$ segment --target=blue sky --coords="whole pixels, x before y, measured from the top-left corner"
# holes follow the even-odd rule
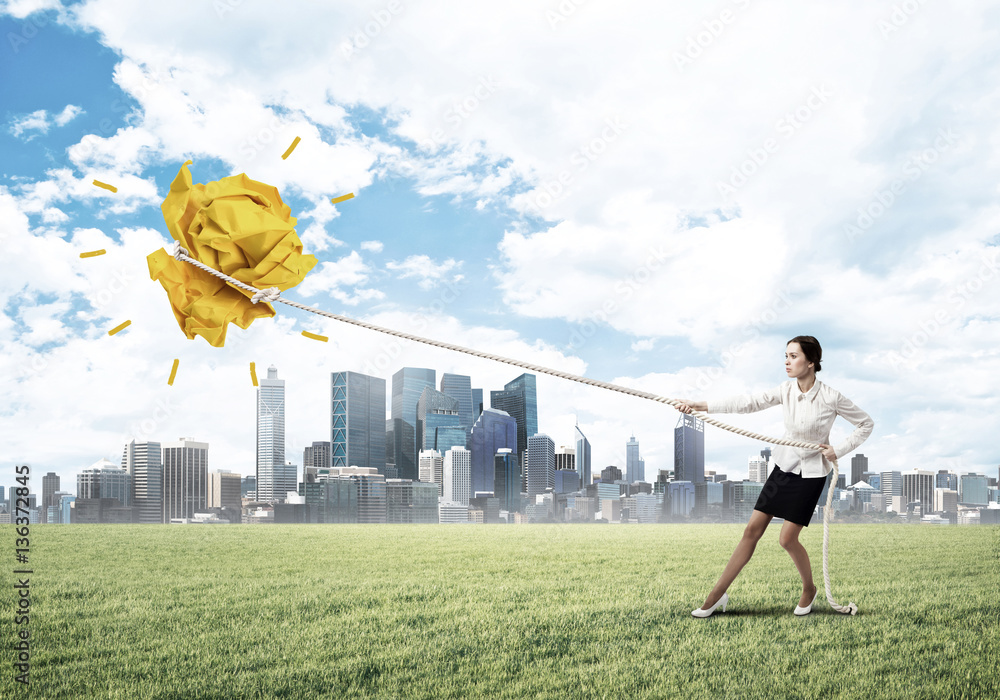
[[[998,109],[997,10],[984,2],[949,9],[924,3],[901,15],[892,3],[848,2],[826,9],[745,2],[585,4],[568,13],[564,3],[451,8],[445,25],[437,3],[352,2],[321,10],[311,3],[181,2],[153,9],[118,0],[17,0],[0,4],[0,149],[0,240],[16,263],[0,283],[7,447],[0,468],[27,461],[39,473],[55,470],[72,490],[76,472],[103,457],[118,462],[125,439],[195,438],[212,444],[211,467],[254,473],[254,395],[246,367],[275,365],[288,383],[288,459],[300,464],[302,446],[328,437],[328,373],[377,367],[386,378],[403,365],[464,373],[489,392],[521,372],[513,368],[393,340],[289,309],[231,335],[224,350],[183,338],[160,286],[147,278],[145,256],[170,242],[158,207],[181,164],[189,158],[196,183],[242,172],[278,187],[299,220],[297,231],[320,264],[289,297],[336,313],[677,398],[714,398],[767,388],[783,381],[784,341],[797,334],[815,334],[826,349],[821,377],[874,417],[877,429],[861,449],[878,469],[946,469],[995,475],[998,378]],[[594,468],[623,463],[629,434],[639,439],[649,478],[672,464],[673,409],[540,376],[539,425],[558,445],[569,444],[576,419],[593,442]],[[706,466],[740,478],[760,446],[711,428],[706,436]],[[729,421],[774,436],[783,432],[779,410]],[[329,335],[328,345],[302,339],[301,329]],[[133,326],[112,338],[105,331],[128,317]],[[180,358],[178,380],[165,386],[172,358]],[[118,185],[117,195],[91,186],[93,178]],[[279,157],[296,135],[303,139],[287,161]],[[78,253],[104,247],[108,255],[81,260]],[[349,192],[357,197],[335,206],[328,199]],[[840,421],[833,443],[849,431]]]

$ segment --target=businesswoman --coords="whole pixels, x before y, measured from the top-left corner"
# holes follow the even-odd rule
[[[807,526],[832,469],[831,459],[837,459],[854,450],[871,434],[874,424],[869,415],[840,393],[816,379],[816,373],[821,370],[822,348],[813,336],[798,336],[786,343],[785,366],[788,380],[776,388],[752,395],[737,396],[721,401],[698,402],[686,401],[678,408],[683,412],[702,411],[708,413],[749,413],[782,404],[786,439],[810,442],[822,446],[822,452],[776,445],[770,460],[772,467],[742,537],[720,578],[701,607],[692,611],[695,617],[709,617],[720,605],[725,612],[728,601],[727,589],[749,560],[772,517],[777,516],[785,519],[778,541],[792,558],[803,581],[803,593],[794,611],[796,615],[809,614],[818,591],[813,581],[808,554],[798,539],[801,529]],[[855,426],[853,433],[835,448],[828,444],[831,426],[839,414]]]

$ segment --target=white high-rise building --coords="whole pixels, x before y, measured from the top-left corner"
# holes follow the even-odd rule
[[[760,455],[753,455],[748,458],[748,481],[763,483],[766,481],[768,474],[768,461]]]
[[[539,433],[528,438],[527,460],[527,491],[530,501],[534,501],[536,495],[545,493],[547,489],[555,489],[555,472],[554,442],[548,435]]]
[[[442,454],[436,450],[423,450],[419,452],[419,481],[429,483],[435,483],[438,487],[438,496],[443,496],[443,467],[444,459]]]
[[[207,506],[208,452],[209,444],[195,441],[190,438],[180,438],[176,443],[163,443],[162,450],[163,472],[163,494],[164,522],[169,523],[171,519],[182,518],[193,518],[195,512],[203,512]]]
[[[272,364],[267,371],[267,379],[261,379],[257,394],[257,452],[256,461],[257,501],[283,501],[287,490],[287,481],[281,477],[285,474],[285,381],[277,378],[277,370]]]
[[[468,506],[470,497],[471,479],[471,453],[468,449],[456,446],[446,451],[443,460],[443,490],[442,497],[444,501],[457,503]]]
[[[591,484],[591,446],[588,440],[582,432],[577,424],[575,427],[576,440],[575,463],[577,471],[580,476],[580,482],[581,488]]]
[[[162,493],[163,477],[163,467],[161,453],[161,446],[159,442],[137,442],[133,440],[124,447],[121,466],[132,478],[132,504],[138,511],[138,523],[163,523],[163,497]]]

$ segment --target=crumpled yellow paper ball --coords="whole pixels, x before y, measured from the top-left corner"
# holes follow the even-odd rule
[[[294,229],[297,221],[275,187],[250,179],[244,173],[204,184],[193,184],[187,161],[180,169],[161,208],[169,233],[199,262],[259,289],[274,287],[284,291],[298,284],[317,263],[316,256],[302,254],[302,244]],[[275,316],[275,309],[265,302],[251,303],[252,294],[185,262],[177,260],[163,248],[147,256],[151,280],[159,281],[167,292],[175,317],[189,340],[199,335],[216,348],[224,345],[227,325],[230,321],[245,330],[254,318]]]

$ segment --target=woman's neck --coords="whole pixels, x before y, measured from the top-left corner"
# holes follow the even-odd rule
[[[815,373],[811,372],[810,374],[804,377],[799,377],[797,380],[799,390],[803,393],[807,393],[814,386],[816,379]]]

